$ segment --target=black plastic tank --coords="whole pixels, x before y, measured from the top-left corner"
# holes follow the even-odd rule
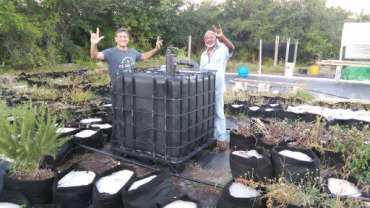
[[[123,154],[139,157],[152,160],[175,164],[184,162],[189,159],[203,149],[207,148],[215,142],[213,135],[214,128],[215,76],[214,72],[178,72],[174,69],[177,65],[172,65],[170,70],[167,62],[167,72],[161,72],[157,71],[147,73],[133,72],[127,72],[122,74],[118,77],[112,90],[113,122],[112,143],[113,152]],[[178,60],[172,57],[175,64]]]

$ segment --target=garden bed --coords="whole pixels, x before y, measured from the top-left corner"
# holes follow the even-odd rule
[[[359,121],[355,119],[332,119],[309,112],[297,113],[288,110],[288,106],[296,107],[305,104],[333,109],[351,108],[352,112],[370,109],[370,104],[346,102],[332,103],[314,102],[310,99],[261,95],[255,94],[251,95],[234,93],[228,93],[225,106],[228,116],[233,117],[236,128],[232,129],[230,147],[226,152],[221,152],[216,148],[210,148],[199,153],[196,158],[187,162],[185,168],[180,174],[181,176],[223,186],[231,182],[232,178],[230,171],[231,158],[237,157],[231,155],[234,150],[261,150],[257,148],[249,148],[251,144],[265,148],[264,159],[270,159],[273,151],[278,152],[283,150],[296,151],[300,149],[312,159],[321,163],[305,164],[318,170],[319,175],[315,175],[319,185],[324,185],[324,177],[334,174],[340,174],[342,178],[351,175],[361,182],[362,199],[368,200],[366,193],[369,187],[370,135],[369,122],[365,120]],[[83,70],[77,72],[34,74],[22,74],[11,83],[1,83],[1,98],[7,107],[16,106],[24,102],[31,101],[35,104],[47,103],[50,109],[56,113],[60,121],[65,121],[66,127],[82,130],[86,128],[93,129],[106,136],[95,147],[110,154],[106,155],[76,147],[83,140],[73,139],[74,148],[64,154],[54,166],[62,171],[68,169],[72,164],[77,163],[84,168],[99,174],[120,164],[132,167],[140,178],[154,171],[138,165],[139,164],[160,169],[166,169],[164,165],[155,161],[141,160],[136,165],[111,156],[111,145],[109,141],[109,131],[97,130],[95,124],[112,123],[112,112],[108,85],[106,78],[98,79],[104,72],[91,72]],[[215,207],[221,194],[229,191],[200,183],[175,177],[171,177],[178,196],[186,194],[191,198],[201,202],[202,207]],[[299,190],[292,184],[288,184],[288,191],[296,190],[310,197],[316,197],[317,192],[325,197],[316,200],[326,203],[335,203],[335,197],[323,194],[321,189],[316,190],[316,187],[307,185],[305,190]],[[281,203],[282,198],[277,193],[287,189],[280,181],[271,182],[263,187],[276,195],[267,194],[262,200],[272,200],[274,204]],[[250,186],[257,185],[262,186],[256,178],[252,181],[234,181]],[[25,82],[39,79],[41,84],[37,87]],[[66,79],[75,84],[63,83],[64,87],[60,86],[60,81],[51,82],[54,80]],[[101,118],[103,121],[80,122],[88,118]],[[347,203],[356,208],[356,203],[352,201],[343,199],[341,203]],[[132,157],[124,157],[133,161],[138,161]],[[22,86],[26,83],[26,87],[17,88],[13,86]],[[84,76],[86,81],[81,81],[80,76]],[[242,175],[240,170],[235,176]],[[43,78],[49,82],[42,82]],[[236,145],[242,148],[235,149]],[[302,177],[296,177],[298,181]]]

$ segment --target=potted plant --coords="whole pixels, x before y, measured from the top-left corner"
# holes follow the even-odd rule
[[[51,115],[45,105],[35,106],[30,103],[18,107],[14,110],[3,106],[0,110],[0,154],[12,160],[10,165],[3,178],[4,190],[18,191],[27,197],[31,205],[34,204],[45,204],[51,202],[51,189],[55,173],[52,169],[41,169],[40,166],[45,156],[48,155],[55,157],[56,151],[71,137],[60,137],[61,133],[57,133],[55,130],[61,126],[56,124],[56,117]],[[13,119],[9,119],[9,111],[13,113]]]
[[[269,184],[265,187],[267,192],[264,197],[266,198],[266,205],[268,208],[275,207],[299,208],[312,207],[318,207],[317,202],[318,203],[324,200],[324,196],[320,192],[320,187],[314,184],[304,184],[306,185],[301,184],[285,183],[281,180],[274,183]]]

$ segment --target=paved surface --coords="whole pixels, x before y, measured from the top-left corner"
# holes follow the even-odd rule
[[[255,80],[275,82],[291,83],[300,84],[308,84],[308,90],[312,91],[321,95],[325,97],[332,97],[353,99],[357,99],[370,100],[370,81],[358,82],[354,82],[342,81],[337,83],[334,79],[323,78],[309,77],[298,77],[288,78],[283,76],[269,75],[261,75],[249,74],[249,76],[243,79],[251,80]],[[226,76],[227,85],[230,86],[233,84],[230,81],[238,77],[236,73],[228,73]]]

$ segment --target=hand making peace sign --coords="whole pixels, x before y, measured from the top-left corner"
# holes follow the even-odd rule
[[[158,38],[157,36],[156,47],[157,49],[161,49],[160,48],[163,44],[163,40],[160,40],[159,36]]]

